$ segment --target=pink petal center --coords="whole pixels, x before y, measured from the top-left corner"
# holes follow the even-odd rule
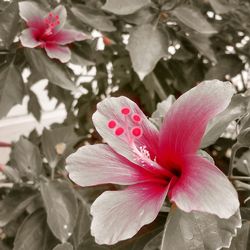
[[[59,16],[53,13],[49,13],[46,18],[43,19],[35,18],[31,21],[29,21],[28,26],[32,27],[32,34],[35,40],[41,42],[40,47],[44,48],[46,44],[46,42],[53,42],[54,38],[54,35],[57,33],[55,29],[60,25],[60,20]]]
[[[165,168],[164,168],[157,163],[155,155],[152,154],[144,144],[140,143],[138,146],[138,141],[142,136],[144,131],[141,125],[142,118],[139,114],[132,112],[130,108],[125,106],[120,109],[120,114],[116,114],[118,116],[122,115],[123,121],[118,122],[115,118],[108,121],[106,126],[113,132],[115,136],[119,137],[130,146],[133,152],[135,161],[143,168],[149,171],[158,175],[164,176],[168,179],[172,178],[173,174]]]
[[[44,22],[47,28],[46,29],[44,33],[44,35],[51,35],[53,34],[53,30],[59,25],[60,25],[60,23],[59,16],[54,14],[51,12],[44,20]]]

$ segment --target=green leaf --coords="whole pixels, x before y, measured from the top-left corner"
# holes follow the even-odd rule
[[[193,58],[193,59],[186,61],[182,61],[171,59],[166,62],[167,69],[170,74],[167,80],[168,85],[173,85],[175,89],[183,93],[187,91],[191,88],[195,86],[197,83],[202,81],[204,77],[203,71],[203,67],[204,67],[201,62],[201,60]]]
[[[65,106],[65,107],[67,110],[71,110],[73,100],[74,100],[73,96],[70,91],[69,91],[58,86],[53,84],[49,84],[46,87],[47,92],[48,90],[48,96],[51,100],[52,98],[56,99],[57,103],[56,105],[59,106],[59,104],[63,103]]]
[[[111,249],[106,246],[100,245],[99,245],[96,243],[95,243],[94,239],[90,238],[92,239],[85,240],[77,249],[78,250],[86,250],[84,249],[89,250],[109,250]],[[112,250],[114,250],[113,248]]]
[[[217,31],[206,19],[200,12],[199,9],[194,8],[190,6],[181,5],[173,10],[172,12],[174,16],[176,16],[181,23],[196,31],[200,33],[207,34],[212,34],[217,33]]]
[[[105,4],[102,8],[103,9],[107,11],[111,12],[118,15],[128,15],[133,13],[137,11],[142,8],[151,4],[151,0],[132,0],[134,1],[128,0],[107,0]]]
[[[143,82],[146,88],[149,92],[149,93],[153,94],[153,97],[154,97],[154,93],[157,93],[158,97],[162,100],[166,99],[166,97],[167,97],[165,92],[159,81],[155,75],[156,74],[152,73],[150,74],[144,78]]]
[[[141,25],[148,23],[152,23],[153,22],[156,17],[157,19],[157,13],[154,13],[150,7],[145,7],[147,8],[143,8],[137,11],[136,12],[129,15],[122,16],[121,18],[125,21],[130,24],[134,24],[138,26]]]
[[[234,159],[234,161],[233,168],[237,169],[239,171],[244,174],[248,176],[250,176],[250,152],[249,150],[245,152],[239,157],[241,158],[238,158]]]
[[[215,54],[212,48],[211,47],[211,42],[209,38],[209,36],[203,34],[197,33],[192,33],[187,37],[200,53],[205,56],[211,61],[216,63],[217,61]]]
[[[245,114],[247,111],[247,107],[250,100],[250,96],[244,96],[240,94],[233,96],[232,100],[227,108],[208,123],[206,130],[201,143],[201,148],[203,148],[207,147],[215,142],[221,135],[225,130],[229,124],[231,122]]]
[[[156,250],[156,249],[158,250],[161,244],[163,233],[164,232],[160,232],[160,233],[150,240],[143,249],[144,250],[153,250],[151,249]]]
[[[243,70],[244,66],[244,65],[237,55],[230,54],[226,54],[224,55],[219,57],[217,61],[218,61],[217,64],[210,68],[208,72],[206,73],[205,78],[205,79],[209,80],[216,79],[221,80],[225,80],[225,76],[227,75],[231,77],[231,78],[237,75]]]
[[[61,158],[67,156],[71,151],[72,153],[73,147],[74,145],[79,138],[77,136],[74,131],[74,126],[64,126],[66,127],[61,127],[50,130],[44,129],[41,139],[43,152],[51,167],[54,168],[60,160]]]
[[[49,238],[46,236],[47,231],[46,214],[43,209],[39,209],[27,217],[22,224],[18,230],[14,243],[14,249],[12,250],[28,250],[26,249],[33,250],[47,250],[52,248],[47,248],[47,247],[52,245],[53,246],[55,244],[48,244],[54,241]],[[44,241],[46,240],[47,242]]]
[[[18,2],[16,1],[14,1],[8,5],[0,14],[0,44],[2,43],[4,47],[8,48],[12,43],[17,33],[19,26],[18,24],[19,20],[19,15]]]
[[[2,167],[2,171],[5,176],[11,181],[14,183],[19,183],[21,180],[20,176],[17,170],[14,168],[7,165],[5,165]]]
[[[250,147],[250,127],[247,128],[242,130],[241,130],[237,137],[237,143],[239,146],[246,147]]]
[[[73,52],[72,51],[71,62],[71,63],[76,64],[82,66],[91,66],[95,65],[95,63],[86,59],[80,54]]]
[[[44,78],[47,78],[50,82],[63,88],[69,90],[75,90],[75,87],[76,88],[74,84],[67,73],[66,74],[65,66],[55,60],[50,59],[45,53],[45,52],[40,49],[26,49],[25,52],[27,58],[29,63],[34,71],[39,74]]]
[[[23,137],[20,138],[20,139],[14,146],[12,154],[16,163],[16,166],[21,176],[31,178],[37,177],[41,174],[42,168],[42,161],[41,157],[40,152],[37,146],[33,144],[29,141]]]
[[[11,64],[7,65],[6,64],[0,67],[0,118],[4,117],[13,106],[17,104],[21,104],[24,96],[24,87],[22,77],[20,73],[14,65],[12,62]]]
[[[67,243],[59,244],[54,248],[52,249],[55,250],[74,250],[72,245],[70,243],[66,242]]]
[[[29,90],[29,99],[30,97],[28,104],[28,111],[34,115],[34,117],[38,120],[36,121],[40,121],[41,115],[41,106],[36,95],[33,91]]]
[[[46,210],[47,214],[47,222],[50,228],[53,233],[62,243],[66,242],[68,238],[72,235],[74,228],[76,224],[77,216],[77,201],[73,190],[71,186],[65,181],[57,180],[53,180],[55,181],[43,182],[41,184],[41,190],[42,196]]]
[[[37,195],[35,191],[28,188],[21,188],[17,189],[12,189],[8,195],[2,200],[0,202],[0,227],[2,227],[6,225],[11,221],[15,219],[21,214],[25,211],[26,208]]]
[[[85,24],[86,24],[96,29],[101,31],[112,32],[116,30],[116,28],[110,19],[111,18],[107,16],[102,12],[97,9],[91,8],[87,6],[80,4],[75,4],[71,9],[72,12],[77,19]]]
[[[152,114],[151,118],[150,119],[153,123],[157,125],[158,128],[160,128],[162,124],[164,118],[170,108],[175,101],[176,100],[174,96],[173,95],[169,95],[165,100],[157,104],[157,108],[156,109]]]
[[[217,14],[225,14],[229,12],[234,10],[237,6],[236,4],[233,4],[233,1],[223,0],[209,0],[210,3],[212,7]]]
[[[75,227],[74,232],[72,236],[75,248],[77,248],[82,242],[84,238],[84,236],[86,236],[90,229],[90,225],[91,221],[88,209],[87,208],[87,204],[82,204],[84,203],[80,201],[78,207],[78,212],[77,223]]]
[[[132,61],[132,65],[135,71],[138,75],[141,80],[143,80],[145,76],[152,72],[157,63],[160,59],[168,54],[168,38],[164,32],[150,24],[146,24],[133,29],[130,35],[129,42],[127,46],[127,50],[128,50]]]
[[[250,229],[250,223],[249,221],[245,221],[240,229],[238,229],[237,236],[233,238],[231,245],[229,249],[227,248],[222,248],[225,250],[246,250],[250,248],[250,238],[249,240],[250,234],[249,235]]]
[[[3,250],[11,250],[11,249],[8,245],[7,247],[7,243],[6,245],[1,239],[0,244],[0,249]]]
[[[186,249],[199,250],[215,249],[219,249],[223,247],[229,247],[233,236],[235,236],[237,228],[241,228],[241,219],[239,211],[234,215],[228,219],[221,219],[215,215],[210,214],[206,213],[196,212],[187,213],[177,208],[172,208],[169,214],[164,233],[162,245],[161,250],[182,250]]]

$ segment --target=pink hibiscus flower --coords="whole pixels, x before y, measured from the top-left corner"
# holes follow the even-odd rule
[[[63,29],[64,25],[66,21],[67,13],[65,7],[61,5],[57,6],[54,10],[47,14],[41,10],[36,3],[24,1],[25,2],[19,2],[19,13],[22,19],[24,19],[28,27],[28,28],[23,31],[20,37],[21,42],[24,47],[32,48],[39,47],[44,48],[47,54],[51,58],[55,58],[59,60],[64,63],[69,61],[71,57],[71,53],[69,48],[63,45],[69,44],[75,41],[81,41],[90,37],[81,32],[76,31],[71,29]]]
[[[182,210],[188,212],[195,210],[215,214],[222,218],[229,218],[239,209],[239,203],[236,191],[225,175],[211,162],[197,154],[198,149],[209,120],[225,109],[228,105],[234,92],[233,88],[229,83],[217,81],[205,81],[184,94],[175,102],[167,113],[159,132],[150,122],[137,105],[126,97],[108,98],[99,103],[93,117],[94,126],[108,144],[87,145],[81,148],[67,159],[67,170],[71,179],[80,186],[89,186],[107,183],[126,185],[125,189],[117,191],[106,191],[96,199],[91,208],[93,219],[90,229],[98,244],[112,244],[130,238],[137,233],[142,226],[153,221],[159,212],[166,196]]]

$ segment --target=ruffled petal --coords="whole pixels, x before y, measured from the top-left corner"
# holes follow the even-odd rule
[[[217,215],[221,218],[228,218],[235,214],[239,207],[239,203],[236,191],[225,175],[215,166],[207,160],[198,156],[192,155],[194,156],[186,156],[183,162],[183,167],[181,177],[177,181],[170,189],[169,194],[171,201],[176,203],[178,207],[186,212],[195,211],[205,212]]]
[[[138,162],[135,158],[135,147],[142,150],[144,148],[145,153],[149,153],[152,160],[156,153],[158,145],[158,132],[154,125],[150,122],[140,109],[134,102],[127,98],[122,96],[123,97],[115,97],[107,98],[99,103],[97,106],[97,110],[93,116],[93,121],[96,128],[98,132],[109,145],[118,153],[129,159],[129,160],[138,164]],[[133,127],[135,132],[133,135]]]
[[[82,41],[87,39],[90,38],[90,37],[83,33],[78,31],[68,29],[64,29],[62,30],[61,30],[54,35],[51,36],[46,39],[49,41],[53,41],[53,42],[58,44],[63,45],[71,43],[75,41]]]
[[[135,235],[143,225],[151,223],[157,216],[164,201],[167,191],[167,187],[156,183],[144,183],[131,186],[124,190],[120,191],[106,191],[96,199],[91,208],[91,213],[93,216],[91,227],[91,233],[95,238],[96,242],[99,244],[114,244],[122,240],[128,239]]]
[[[48,56],[53,59],[57,59],[61,61],[63,63],[65,63],[69,61],[71,57],[71,53],[69,48],[67,47],[66,47],[51,43],[46,43],[45,45],[45,49]]]
[[[26,30],[22,31],[20,38],[21,43],[24,47],[33,48],[34,48],[40,45],[40,42],[35,39],[34,34],[37,31],[31,28],[28,29],[24,29]]]
[[[43,13],[40,7],[35,2],[25,1],[21,1],[23,2],[19,2],[19,14],[21,18],[27,22],[27,23],[32,22],[35,20],[42,20],[43,14]]]
[[[226,108],[230,102],[231,98],[235,91],[232,85],[228,82],[223,82],[216,80],[206,81],[201,83],[181,96],[171,107],[167,113],[160,131],[159,148],[157,159],[161,165],[171,167],[172,163],[178,163],[180,157],[185,154],[194,153],[198,150],[201,140],[206,128],[208,121]]]
[[[151,182],[154,177],[148,173],[138,166],[130,162],[125,158],[118,154],[107,145],[103,144],[98,144],[96,145],[87,145],[82,147],[76,152],[70,156],[66,160],[67,164],[66,168],[69,173],[70,179],[76,183],[81,186],[90,186],[108,183],[111,183],[123,185],[129,185],[151,180]]]

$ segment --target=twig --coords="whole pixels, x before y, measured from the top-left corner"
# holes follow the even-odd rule
[[[249,181],[250,183],[250,177],[244,176],[230,176],[229,179],[232,180],[247,181]]]
[[[234,183],[235,187],[239,190],[248,190],[249,192],[250,188],[250,184],[248,184],[244,182],[237,180],[235,180]]]
[[[243,86],[243,90],[241,91],[245,92],[247,89],[247,88],[243,75],[242,71],[241,70],[240,75]]]
[[[232,154],[230,160],[229,168],[228,173],[229,178],[234,177],[232,176],[233,174],[233,164],[235,156],[237,151],[240,147],[240,145],[236,143],[236,145],[235,143],[232,147]]]
[[[11,147],[11,144],[9,143],[4,142],[0,142],[0,147]]]
[[[55,167],[51,167],[51,180],[54,180],[55,172]]]

